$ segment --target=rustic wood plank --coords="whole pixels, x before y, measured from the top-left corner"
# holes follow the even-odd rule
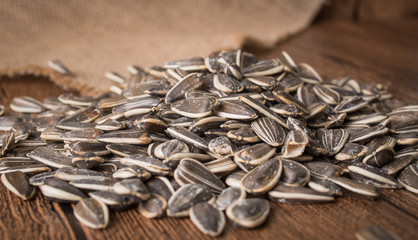
[[[286,50],[296,61],[309,63],[327,79],[335,77],[352,76],[362,82],[389,84],[396,97],[409,101],[417,101],[418,79],[418,27],[417,20],[407,20],[395,22],[371,23],[358,25],[344,22],[320,22],[305,32],[267,51],[256,49],[248,49],[262,58],[278,57],[282,50]],[[266,224],[254,231],[238,229],[229,222],[221,238],[246,239],[355,239],[354,233],[360,229],[371,224],[376,224],[393,232],[403,239],[414,239],[417,234],[418,218],[417,195],[403,190],[382,190],[384,196],[376,201],[349,194],[331,204],[320,204],[294,205],[271,203],[272,211]],[[136,208],[120,212],[111,211],[109,227],[104,230],[92,230],[78,223],[72,213],[72,205],[66,204],[50,203],[38,193],[35,199],[28,201],[22,201],[7,190],[0,183],[0,230],[3,239],[139,239],[197,239],[209,239],[198,231],[188,218],[178,219],[169,218],[149,220],[141,216]],[[13,97],[21,95],[28,95],[40,100],[48,96],[57,96],[64,91],[45,79],[27,78],[0,79],[0,102],[7,106]],[[405,27],[398,28],[399,24]]]

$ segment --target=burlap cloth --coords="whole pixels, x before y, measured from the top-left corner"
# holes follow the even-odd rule
[[[103,77],[106,71],[115,71],[127,77],[126,65],[135,64],[145,68],[155,65],[161,65],[168,60],[185,58],[195,56],[205,56],[214,50],[225,49],[236,49],[244,44],[253,44],[262,47],[270,47],[279,41],[307,27],[321,7],[324,0],[195,0],[151,0],[147,1],[125,0],[106,1],[98,0],[40,0],[0,0],[0,75],[12,77],[26,74],[46,76],[64,88],[74,88],[84,94],[92,94],[106,91],[112,83]],[[47,68],[47,61],[58,58],[76,74],[72,77],[64,77]]]

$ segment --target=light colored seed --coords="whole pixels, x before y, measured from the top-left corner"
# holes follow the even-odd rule
[[[122,76],[119,74],[115,72],[106,72],[105,75],[106,78],[116,83],[120,84],[124,84],[126,83],[126,79]]]

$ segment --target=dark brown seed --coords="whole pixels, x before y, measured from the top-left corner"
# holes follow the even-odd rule
[[[29,184],[29,179],[23,172],[19,171],[14,171],[16,172],[3,173],[1,176],[1,180],[6,188],[24,200],[28,200],[35,196],[36,190],[33,186]]]

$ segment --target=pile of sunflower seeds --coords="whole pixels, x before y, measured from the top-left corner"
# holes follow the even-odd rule
[[[16,97],[9,106],[17,114],[0,117],[1,147],[0,173],[2,182],[12,192],[26,201],[34,196],[38,187],[43,195],[52,201],[74,203],[74,215],[82,223],[92,228],[105,228],[109,221],[109,209],[121,210],[134,207],[146,218],[171,217],[189,217],[199,230],[211,236],[220,236],[225,226],[226,218],[242,228],[254,228],[260,226],[268,217],[270,210],[268,199],[282,203],[326,203],[351,192],[371,198],[379,197],[379,188],[402,188],[418,194],[418,105],[408,106],[397,100],[381,85],[363,85],[348,77],[324,82],[320,75],[307,63],[296,64],[285,51],[280,59],[259,60],[253,54],[239,51],[215,52],[205,58],[197,57],[166,62],[162,67],[152,67],[146,71],[136,66],[127,67],[131,75],[127,80],[118,73],[108,72],[105,76],[115,83],[108,93],[98,96],[76,96],[68,93],[38,101],[30,97]],[[54,60],[48,64],[60,74],[72,74],[60,61]]]

